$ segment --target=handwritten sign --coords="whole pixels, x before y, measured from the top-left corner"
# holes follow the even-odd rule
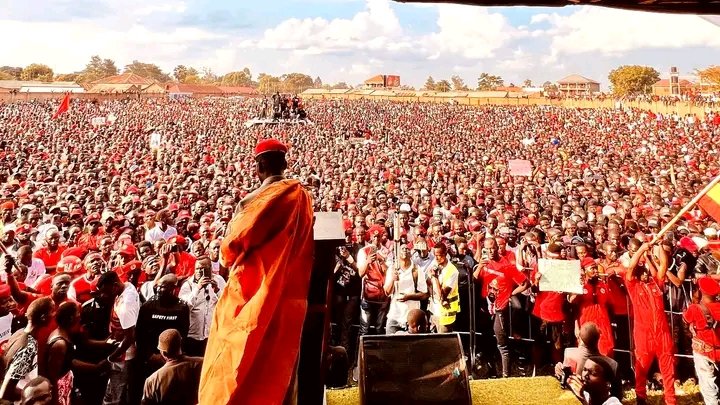
[[[508,163],[509,171],[511,176],[523,176],[532,177],[532,165],[530,161],[526,160],[519,160],[509,160]]]
[[[564,260],[538,259],[538,272],[542,275],[540,279],[539,286],[540,291],[552,291],[579,294],[583,294],[583,287],[581,279],[581,266],[579,260]]]
[[[106,124],[106,117],[95,117],[91,119],[91,124],[94,126],[101,126]]]
[[[154,150],[160,149],[161,145],[162,138],[161,134],[157,132],[153,132],[150,137],[150,148]]]

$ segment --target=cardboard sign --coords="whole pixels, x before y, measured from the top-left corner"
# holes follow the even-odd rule
[[[539,291],[548,291],[563,292],[577,294],[583,294],[583,287],[581,275],[581,265],[579,260],[564,260],[538,259],[538,272],[542,275],[539,282]]]
[[[519,160],[509,160],[508,163],[509,171],[511,176],[524,176],[531,177],[533,171],[531,162],[528,160]]]
[[[91,124],[94,126],[101,126],[106,124],[106,117],[95,117],[91,119]]]
[[[153,132],[150,137],[150,148],[153,149],[160,149],[161,145],[162,138],[161,134],[157,132]]]

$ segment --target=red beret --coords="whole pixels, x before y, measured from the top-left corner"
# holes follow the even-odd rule
[[[590,257],[586,257],[581,261],[581,265],[583,269],[584,268],[596,265],[596,262]]]
[[[255,159],[262,154],[269,152],[278,152],[287,153],[288,147],[277,139],[266,139],[259,141],[255,149]]]
[[[65,257],[72,256],[82,259],[86,256],[87,252],[88,251],[84,248],[80,247],[72,247],[74,248],[69,248],[64,251],[61,255],[61,257]]]
[[[6,201],[0,205],[0,209],[5,210],[14,210],[15,208],[15,204],[11,201]]]
[[[373,236],[383,235],[387,232],[386,231],[384,227],[379,225],[375,225],[371,227],[370,228],[367,233],[370,238],[375,237]]]
[[[698,279],[697,283],[699,288],[702,293],[708,295],[715,296],[720,294],[720,284],[716,281],[709,277],[703,277]]]
[[[128,244],[124,244],[119,250],[119,253],[124,255],[131,256],[136,256],[137,252],[136,247],[131,243],[126,243]]]
[[[481,230],[482,229],[482,225],[478,220],[474,218],[467,222],[467,227],[470,232],[477,232]]]
[[[186,244],[186,239],[181,235],[176,235],[168,239],[168,242],[174,242],[177,244],[182,244],[182,245]]]

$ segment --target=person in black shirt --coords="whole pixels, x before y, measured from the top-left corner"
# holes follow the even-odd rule
[[[686,236],[680,246],[674,247],[671,239],[662,243],[666,253],[673,252],[668,262],[667,281],[666,304],[671,316],[670,320],[672,337],[676,345],[677,354],[692,355],[692,336],[687,323],[683,321],[682,315],[691,303],[692,295],[689,282],[694,276],[694,271],[697,260],[694,255],[697,251],[697,246],[693,243],[688,243]],[[692,362],[689,358],[679,357],[675,364],[678,380],[685,380],[693,375],[693,367]]]
[[[163,364],[157,348],[158,338],[162,332],[168,329],[177,329],[183,338],[187,337],[189,329],[189,319],[190,311],[187,304],[175,296],[174,292],[177,288],[178,280],[174,274],[167,274],[160,279],[156,287],[156,295],[141,306],[136,327],[139,332],[136,340],[138,359],[147,363],[148,375],[153,372]]]
[[[350,251],[353,246],[342,246],[338,248],[336,256],[336,264],[334,274],[335,283],[334,290],[335,301],[334,310],[334,321],[338,327],[340,338],[340,346],[344,347],[350,357],[354,355],[354,347],[351,347],[350,342],[355,340],[350,337],[351,327],[356,321],[359,314],[360,304],[361,280],[358,273],[357,265]]]

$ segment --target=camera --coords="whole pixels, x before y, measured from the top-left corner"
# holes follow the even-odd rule
[[[564,366],[562,369],[562,373],[563,373],[561,381],[561,388],[565,389],[569,387],[567,383],[569,378],[572,373],[571,368],[570,366]]]

